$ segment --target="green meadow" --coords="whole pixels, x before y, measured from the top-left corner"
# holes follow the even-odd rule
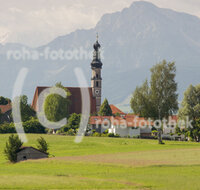
[[[48,159],[26,161],[15,164],[8,163],[3,154],[3,150],[9,135],[0,135],[0,189],[43,189],[107,189],[137,189],[146,190],[150,189],[171,190],[175,189],[180,190],[189,189],[191,190],[200,189],[200,144],[189,142],[181,142],[165,141],[165,145],[158,145],[156,140],[127,139],[119,138],[107,138],[85,137],[82,143],[78,144],[74,143],[74,137],[50,135],[27,135],[29,141],[24,146],[36,146],[36,140],[39,136],[43,136],[51,146],[49,152],[53,155]]]

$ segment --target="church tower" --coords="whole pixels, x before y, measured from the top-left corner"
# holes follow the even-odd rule
[[[102,82],[101,73],[102,65],[103,65],[101,61],[100,54],[100,49],[101,47],[98,41],[98,35],[97,33],[97,38],[96,42],[93,47],[94,47],[93,60],[91,64],[92,73],[91,84],[93,95],[96,99],[96,111],[99,112],[101,104],[101,100],[102,86]]]

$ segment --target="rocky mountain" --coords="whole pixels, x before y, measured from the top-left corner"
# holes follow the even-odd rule
[[[123,106],[120,102],[129,102],[127,99],[134,90],[136,86],[141,84],[150,74],[149,69],[155,64],[165,59],[168,61],[175,61],[177,66],[177,80],[179,84],[179,99],[181,100],[185,89],[191,84],[195,84],[199,83],[200,61],[200,18],[188,14],[176,12],[168,9],[159,8],[152,4],[147,2],[140,1],[134,3],[128,8],[126,8],[119,12],[104,15],[94,28],[87,30],[79,30],[64,36],[60,36],[48,44],[34,49],[26,47],[32,54],[32,60],[25,59],[27,55],[19,60],[13,59],[8,59],[7,51],[14,49],[23,53],[23,45],[8,44],[0,46],[0,88],[0,94],[11,97],[13,86],[19,71],[22,67],[27,67],[29,72],[24,84],[23,93],[28,95],[31,101],[36,86],[43,85],[52,85],[60,81],[66,86],[79,86],[73,70],[77,67],[81,67],[90,86],[91,71],[90,66],[91,58],[84,55],[92,51],[92,47],[95,40],[96,32],[99,32],[99,41],[102,47],[103,77],[103,96],[108,98],[110,103],[119,104]],[[67,59],[58,58],[45,56],[45,52],[59,52],[60,50],[67,51]],[[70,55],[75,51],[79,53],[79,57]],[[34,57],[34,53],[39,52],[40,58]]]

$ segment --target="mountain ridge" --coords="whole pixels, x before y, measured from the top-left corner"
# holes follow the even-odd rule
[[[150,73],[149,69],[155,64],[165,59],[168,61],[176,61],[177,69],[177,80],[179,84],[179,100],[182,99],[183,93],[189,84],[197,84],[199,80],[199,75],[200,67],[199,63],[200,57],[200,18],[186,13],[178,12],[168,9],[158,7],[148,2],[143,2],[139,1],[133,3],[130,7],[114,13],[105,14],[96,25],[93,29],[77,30],[66,35],[57,37],[46,45],[33,49],[43,53],[45,48],[50,48],[50,50],[60,50],[58,49],[69,50],[78,49],[81,47],[88,51],[92,51],[92,48],[95,41],[96,32],[98,32],[100,37],[99,40],[103,48],[103,68],[102,72],[103,78],[103,98],[107,97],[111,103],[119,104],[125,100],[134,90],[136,86],[141,84],[145,79],[150,77]],[[82,68],[89,85],[90,81],[91,72],[90,68],[91,58],[86,60],[47,60],[43,59],[36,61],[9,61],[2,57],[2,61],[0,65],[3,65],[2,79],[7,77],[8,73],[13,72],[10,82],[0,80],[0,86],[4,87],[0,90],[0,94],[11,97],[12,87],[17,75],[14,71],[19,71],[20,68],[26,66],[30,69],[30,73],[25,84],[23,93],[29,95],[29,101],[32,99],[35,88],[40,85],[53,85],[60,80],[66,86],[77,86],[76,76],[73,72],[74,68],[78,67]],[[9,93],[4,93],[7,86],[10,88]],[[4,49],[0,47],[0,52]],[[8,67],[5,66],[7,63]]]

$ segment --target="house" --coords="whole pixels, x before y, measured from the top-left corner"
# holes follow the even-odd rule
[[[48,158],[48,154],[45,153],[33,147],[22,147],[18,153],[17,154],[17,162],[24,161],[30,159],[37,159]]]
[[[119,117],[115,117],[113,121],[112,122],[111,126],[109,130],[109,133],[114,133],[115,135],[117,134],[121,136],[122,137],[129,137],[127,136],[134,137],[139,137],[141,135],[140,132],[140,127],[136,124],[132,122],[131,118],[123,117],[125,118]]]
[[[134,115],[127,115],[124,117],[115,117],[113,121],[111,122],[111,126],[109,130],[109,133],[119,134],[122,137],[128,137],[126,136],[135,137],[150,137],[151,135],[151,128],[153,125],[154,124],[148,121],[144,118],[138,117]]]
[[[84,100],[83,100],[81,92],[84,89],[88,89],[89,93],[90,105],[90,113],[92,114],[96,113],[100,110],[102,93],[102,79],[101,75],[102,65],[100,54],[100,49],[101,47],[98,41],[98,35],[97,38],[96,42],[93,47],[94,49],[93,55],[93,59],[91,65],[92,74],[91,81],[91,87],[86,88],[74,87],[66,87],[64,88],[68,89],[71,94],[72,95],[68,98],[71,100],[71,104],[69,110],[69,114],[75,113],[79,114],[82,113],[82,104]],[[37,87],[35,91],[34,97],[32,103],[32,108],[36,111],[40,111],[41,109],[42,103],[38,103],[38,98],[43,90],[44,90],[50,87]]]
[[[127,136],[134,137],[150,137],[151,135],[151,126],[153,126],[153,123],[148,121],[144,118],[139,117],[135,115],[131,115],[125,114],[117,108],[117,110],[115,106],[110,106],[113,108],[118,111],[116,112],[123,114],[120,116],[92,116],[90,117],[89,126],[91,129],[95,130],[100,133],[102,133],[106,130],[108,130],[109,133],[112,133],[120,135],[122,137],[129,137]]]
[[[99,133],[103,133],[103,132],[111,127],[111,123],[110,122],[112,117],[113,119],[113,116],[91,116],[89,122],[89,128],[93,130],[94,130]]]
[[[12,107],[11,103],[6,104],[8,105],[0,105],[1,116],[0,117],[0,123],[8,122],[8,123],[12,122],[11,111],[12,113]]]

